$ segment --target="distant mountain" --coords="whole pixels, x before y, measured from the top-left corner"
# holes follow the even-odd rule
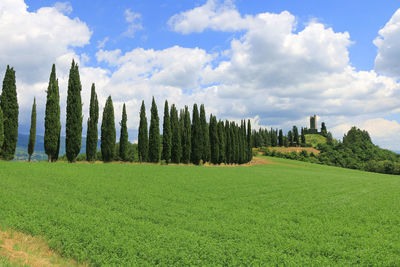
[[[27,160],[28,156],[27,149],[29,141],[29,135],[27,134],[19,134],[18,137],[17,147],[16,149],[15,160]],[[45,154],[44,145],[44,136],[38,135],[37,134],[36,139],[35,150],[32,159],[37,160],[45,160],[47,159],[47,155]],[[65,136],[61,136],[60,151],[60,156],[65,154]],[[85,153],[86,149],[86,137],[82,137],[82,141],[80,154],[81,153]],[[98,142],[98,151],[100,148],[100,139]]]

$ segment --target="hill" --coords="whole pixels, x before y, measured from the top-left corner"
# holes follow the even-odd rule
[[[28,156],[27,149],[29,141],[29,134],[22,134],[18,134],[18,139],[16,151],[15,156],[15,160],[20,161],[27,160]],[[44,143],[44,136],[41,135],[37,135],[36,138],[35,150],[32,159],[35,160],[47,160],[47,155],[45,154]],[[62,135],[60,145],[60,156],[65,154],[65,136]],[[81,153],[85,153],[86,149],[86,137],[82,136]],[[100,148],[100,139],[98,142],[98,151]]]
[[[79,164],[35,162],[0,162],[1,175],[0,184],[0,229],[13,229],[44,238],[53,250],[67,258],[71,258],[94,265],[120,265],[124,266],[143,265],[332,265],[396,266],[400,261],[400,245],[397,234],[400,230],[400,195],[398,191],[400,180],[395,176],[358,171],[275,158],[263,158],[271,164],[248,167],[216,167],[172,166],[145,164]]]
[[[305,136],[306,140],[306,144],[308,144],[312,146],[313,147],[317,147],[318,144],[325,144],[327,140],[327,138],[319,134],[306,134]]]

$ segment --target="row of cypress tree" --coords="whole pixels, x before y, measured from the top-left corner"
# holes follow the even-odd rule
[[[174,103],[170,109],[166,99],[164,106],[163,129],[162,141],[160,139],[159,118],[156,104],[153,96],[152,102],[149,134],[148,132],[146,112],[144,101],[142,101],[140,112],[140,119],[138,137],[138,153],[140,162],[159,162],[160,158],[167,163],[171,162],[176,163],[192,163],[198,165],[201,163],[210,162],[214,164],[241,164],[251,161],[252,157],[251,134],[251,124],[249,120],[247,126],[243,119],[239,126],[234,122],[229,122],[217,121],[217,118],[211,114],[209,124],[206,120],[206,115],[204,105],[200,105],[200,113],[197,104],[193,105],[191,117],[188,106],[181,109],[178,117],[178,111]]]
[[[193,163],[197,165],[201,162],[237,164],[246,163],[252,159],[251,126],[249,120],[247,127],[245,121],[241,121],[240,126],[233,122],[217,121],[216,117],[211,114],[209,123],[207,123],[204,105],[200,105],[200,113],[197,104],[193,104],[192,117],[187,106],[179,112],[174,104],[170,108],[165,100],[163,124],[163,133],[161,141],[158,110],[153,96],[151,110],[150,126],[148,129],[144,101],[142,101],[138,139],[138,153],[140,162],[159,162],[160,158],[166,162],[183,163]],[[18,105],[15,81],[15,71],[7,65],[2,92],[0,99],[0,154],[2,158],[8,160],[14,157],[18,134]],[[66,114],[66,156],[69,162],[74,162],[81,149],[82,133],[82,114],[81,85],[78,65],[73,60],[71,66],[69,74]],[[46,106],[44,122],[45,126],[44,141],[44,146],[49,162],[56,162],[59,156],[61,135],[60,108],[60,94],[55,65],[53,63],[47,90]],[[103,161],[112,161],[117,153],[124,162],[128,157],[128,138],[126,105],[123,105],[119,146],[119,151],[116,151],[116,131],[114,119],[114,109],[111,96],[109,96],[104,107],[101,128],[101,152]],[[94,85],[92,83],[89,113],[87,124],[86,157],[88,161],[95,161],[97,152],[98,134],[99,105]],[[36,98],[32,106],[30,135],[28,147],[29,161],[34,151],[36,132]]]

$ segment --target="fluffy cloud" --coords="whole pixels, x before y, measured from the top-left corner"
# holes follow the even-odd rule
[[[375,69],[380,73],[398,78],[400,77],[400,66],[398,63],[400,60],[400,9],[398,9],[389,21],[379,32],[379,36],[374,40],[374,44],[378,47],[378,52],[377,56],[375,60]]]
[[[76,18],[72,19],[63,14],[72,8],[67,4],[55,4],[55,7],[47,7],[41,8],[34,12],[29,12],[25,3],[21,0],[2,0],[0,3],[0,39],[3,40],[0,44],[0,61],[14,67],[16,71],[18,98],[20,106],[20,120],[22,127],[28,125],[30,108],[33,101],[33,97],[36,96],[38,101],[38,117],[43,113],[44,100],[43,96],[46,90],[52,64],[56,63],[61,86],[64,92],[64,85],[61,80],[68,75],[68,70],[72,57],[79,61],[80,57],[73,50],[74,47],[81,47],[89,43],[91,33],[87,25],[83,22]],[[6,66],[0,66],[1,73],[4,73]],[[39,130],[42,122],[38,122]]]
[[[400,151],[400,142],[394,142],[400,135],[400,125],[397,121],[393,120],[392,121],[381,118],[372,118],[374,119],[369,119],[363,122],[358,122],[357,127],[364,130],[367,130],[372,138],[373,142],[379,145],[384,148]],[[341,124],[332,129],[336,134],[341,136],[349,130],[353,125],[349,123],[344,123],[346,124]]]
[[[129,24],[128,28],[124,33],[123,35],[127,37],[133,38],[135,34],[136,31],[143,29],[143,27],[141,23],[141,14],[139,13],[134,12],[129,9],[126,9],[124,13],[125,17],[125,21]]]

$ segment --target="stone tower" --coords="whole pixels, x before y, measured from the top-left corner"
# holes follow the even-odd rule
[[[316,132],[318,131],[317,126],[317,117],[315,114],[314,116],[310,116],[310,130],[314,132],[314,131]]]

